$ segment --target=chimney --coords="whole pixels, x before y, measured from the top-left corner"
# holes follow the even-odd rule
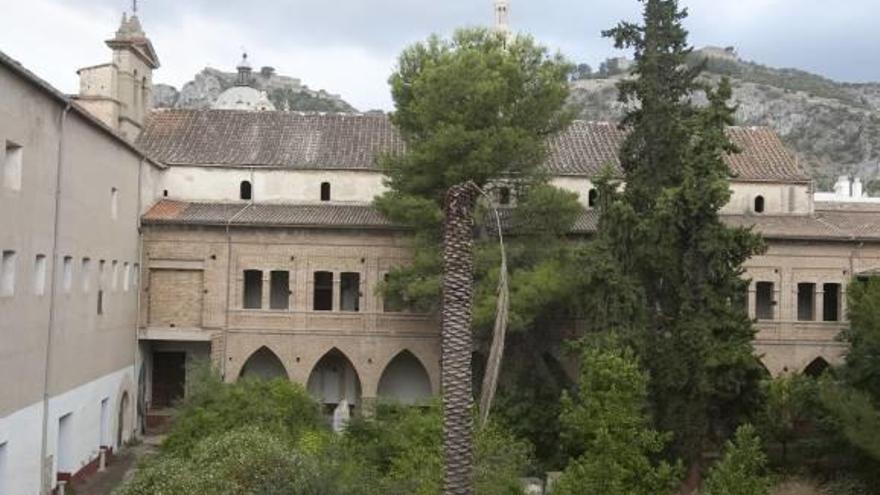
[[[848,176],[840,176],[837,181],[834,187],[834,191],[836,196],[841,197],[850,197],[851,192],[850,189],[850,182]]]

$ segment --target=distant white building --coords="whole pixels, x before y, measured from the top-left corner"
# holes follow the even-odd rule
[[[880,198],[874,197],[870,197],[864,190],[864,186],[860,178],[856,177],[851,181],[849,176],[840,176],[834,186],[834,192],[818,192],[813,195],[816,202],[829,202],[870,203],[880,204]]]

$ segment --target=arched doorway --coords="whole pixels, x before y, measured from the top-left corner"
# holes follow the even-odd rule
[[[129,399],[128,392],[124,391],[119,403],[117,423],[116,442],[116,448],[120,449],[127,438],[126,431],[127,430],[126,425],[127,412],[129,407]]]
[[[276,378],[287,378],[287,372],[283,364],[276,354],[268,348],[263,346],[251,355],[245,363],[240,373],[239,377],[255,378],[269,380]]]
[[[813,378],[819,378],[830,366],[828,362],[822,357],[817,357],[805,368],[804,373],[806,375]]]
[[[320,359],[312,370],[308,380],[307,387],[310,394],[323,405],[324,414],[330,420],[335,428],[339,427],[356,411],[360,404],[361,394],[361,385],[357,372],[348,358],[338,348],[333,348]]]
[[[406,404],[420,404],[431,397],[431,384],[427,371],[417,357],[407,350],[403,350],[386,367],[381,376],[378,387],[378,397]]]

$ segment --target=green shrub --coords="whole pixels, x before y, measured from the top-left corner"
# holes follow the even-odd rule
[[[442,481],[442,421],[439,405],[435,404],[422,409],[395,405],[379,405],[375,417],[358,419],[352,422],[346,432],[345,441],[350,452],[357,457],[369,460],[370,464],[378,467],[379,474],[383,477],[382,493],[390,495],[435,495],[440,492]],[[490,424],[476,432],[475,443],[475,494],[480,495],[521,495],[519,478],[525,475],[529,466],[531,450],[529,445],[515,438],[498,425]]]
[[[724,457],[711,469],[704,486],[703,495],[769,495],[770,482],[766,474],[766,467],[767,459],[761,447],[760,439],[751,425],[742,425],[737,431],[733,440],[726,443]]]
[[[324,425],[318,404],[310,397],[302,386],[284,379],[266,380],[243,378],[232,384],[223,383],[217,375],[208,368],[201,368],[195,372],[192,384],[175,420],[169,436],[162,446],[162,450],[174,455],[186,455],[201,440],[216,433],[228,431],[243,425],[252,425],[274,433],[294,443],[304,431],[320,428]]]
[[[587,347],[583,352],[582,370],[578,396],[571,398],[565,395],[562,404],[562,437],[569,452],[576,453],[553,489],[554,495],[602,494],[607,495],[654,495],[674,492],[680,469],[665,463],[655,465],[652,461],[663,449],[668,437],[651,429],[647,412],[647,375],[639,366],[631,350],[619,347],[612,338],[609,344],[596,348]]]

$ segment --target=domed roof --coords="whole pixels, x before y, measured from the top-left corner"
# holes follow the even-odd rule
[[[269,99],[267,94],[251,87],[245,86],[238,86],[228,89],[221,94],[211,108],[219,110],[237,110],[260,111],[276,111],[275,107]]]

